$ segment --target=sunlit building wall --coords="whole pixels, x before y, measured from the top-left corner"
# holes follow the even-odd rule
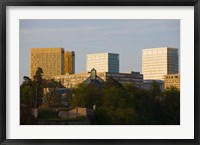
[[[146,80],[164,80],[164,75],[171,74],[177,74],[178,72],[178,49],[174,48],[164,47],[160,47],[162,48],[155,48],[143,49],[142,52],[142,73],[145,81]]]
[[[30,77],[33,78],[38,67],[42,68],[43,72],[43,77],[47,79],[57,75],[63,75],[66,73],[75,73],[75,52],[71,51],[64,51],[64,48],[31,48],[30,51]]]
[[[97,72],[97,75],[102,79],[105,81],[107,81],[111,76],[116,80],[122,84],[133,84],[137,87],[141,88],[143,84],[143,75],[138,72],[133,72],[133,71],[129,73],[121,73],[103,72]],[[90,73],[86,72],[82,72],[84,73],[76,74],[68,74],[56,76],[52,77],[57,81],[60,82],[67,88],[73,88],[77,86],[77,85],[81,83],[85,80],[90,76]]]
[[[64,54],[64,74],[69,73],[73,73],[74,75],[75,71],[75,52],[73,51],[65,51]]]
[[[177,88],[180,89],[180,74],[173,74],[169,75],[165,75],[164,78],[165,78],[164,81],[164,85],[165,89],[172,87],[172,86]]]
[[[64,74],[64,49],[62,48],[31,48],[30,51],[30,77],[33,78],[38,67],[42,68],[43,72],[43,76],[46,78],[48,78],[56,75],[60,75]]]
[[[93,69],[93,68],[97,70],[97,72],[119,72],[119,54],[109,53],[99,53],[97,54],[87,54],[87,70],[88,72]]]

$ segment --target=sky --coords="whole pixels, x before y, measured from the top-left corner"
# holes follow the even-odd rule
[[[20,21],[19,40],[20,38],[19,49],[19,54],[20,58],[19,62],[20,66],[20,77],[19,75],[20,85],[23,80],[23,76],[30,76],[30,48],[61,47],[68,51],[75,51],[75,73],[78,73],[86,71],[86,55],[90,53],[103,53],[107,52],[112,53],[119,53],[120,68],[120,72],[127,72],[134,71],[141,72],[142,68],[142,49],[146,48],[163,47],[172,47],[180,49],[180,20],[176,19],[48,19],[21,19]]]

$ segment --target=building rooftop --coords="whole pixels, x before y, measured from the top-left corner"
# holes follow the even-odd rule
[[[149,48],[143,48],[142,50],[155,49],[167,49],[165,48],[172,49],[177,49],[179,48],[175,48],[166,46],[167,47],[161,47]]]
[[[117,53],[112,53],[107,52],[103,53],[90,53],[86,55],[93,55],[106,54],[111,54],[120,55]]]

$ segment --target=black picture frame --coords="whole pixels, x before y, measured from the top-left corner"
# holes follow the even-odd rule
[[[13,144],[11,145],[34,144],[46,144],[50,145],[57,144],[55,145],[64,144],[99,144],[97,145],[104,144],[164,144],[162,145],[172,144],[183,145],[181,144],[190,145],[195,145],[200,144],[200,117],[199,112],[200,114],[200,110],[199,103],[200,105],[199,92],[199,80],[200,82],[199,71],[200,67],[198,66],[200,61],[200,51],[197,49],[200,49],[200,17],[200,0],[0,0],[0,51],[0,110],[0,144],[5,145]],[[122,139],[117,140],[113,139],[84,139],[72,139],[64,140],[66,139],[60,140],[56,139],[51,140],[47,139],[32,139],[28,140],[14,139],[6,139],[6,7],[8,6],[194,6],[194,29],[195,27],[194,36],[195,40],[194,45],[195,43],[194,54],[194,67],[195,69],[194,74],[195,78],[194,83],[195,88],[194,93],[195,91],[194,98],[194,125],[195,123],[194,132],[194,139],[126,139],[128,140]]]

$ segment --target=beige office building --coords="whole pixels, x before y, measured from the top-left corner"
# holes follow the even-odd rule
[[[111,53],[99,53],[95,54],[87,54],[87,70],[88,72],[92,70],[93,68],[99,72],[119,72],[119,54]]]
[[[33,80],[33,77],[38,67],[42,68],[43,72],[43,77],[47,79],[52,77],[53,76],[58,75],[62,75],[65,73],[73,73],[74,71],[74,57],[73,53],[75,52],[66,52],[65,53],[64,48],[31,48],[30,51],[30,76]]]
[[[177,74],[178,72],[178,49],[174,48],[164,47],[160,47],[162,48],[153,48],[143,49],[142,52],[142,73],[145,81],[146,80],[164,80],[164,75],[171,74]]]
[[[133,71],[129,73],[121,73],[103,72],[97,72],[98,77],[99,77],[105,81],[107,81],[111,76],[122,84],[131,83],[135,85],[137,87],[142,88],[143,82],[143,75],[138,72],[133,72]],[[72,88],[76,87],[79,84],[86,80],[90,75],[90,73],[86,72],[82,72],[84,73],[76,74],[69,74],[56,76],[52,77],[57,81],[61,82],[66,88]]]
[[[165,90],[167,88],[171,88],[169,87],[173,86],[179,89],[180,89],[180,74],[173,74],[169,75],[165,75],[164,78],[165,78],[164,80],[164,84]]]

